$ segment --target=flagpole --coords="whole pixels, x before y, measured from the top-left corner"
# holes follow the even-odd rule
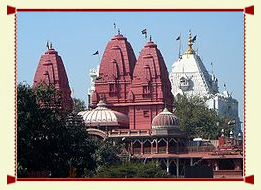
[[[145,40],[147,43],[147,29],[146,28],[141,31],[144,36],[145,34]]]
[[[114,29],[115,36],[117,34],[116,25],[116,23],[113,23]]]
[[[212,61],[211,63],[212,69],[212,76],[214,74],[213,65]]]
[[[178,39],[179,43],[179,47],[178,58],[180,58],[181,50],[181,32],[180,35],[176,38],[176,42]]]
[[[179,54],[178,58],[180,58],[180,56],[181,52],[180,54],[181,48],[181,33],[180,33],[179,46]]]
[[[98,52],[99,63],[97,64],[100,64],[100,56]]]

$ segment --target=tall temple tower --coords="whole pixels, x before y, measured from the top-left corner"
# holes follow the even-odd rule
[[[33,87],[35,87],[41,83],[43,82],[44,83],[49,86],[50,85],[54,85],[55,89],[61,92],[62,101],[62,105],[64,109],[69,111],[73,109],[73,101],[71,97],[71,92],[65,68],[62,59],[58,54],[58,53],[52,46],[52,44],[47,43],[47,50],[44,55],[41,56],[37,69],[35,74],[33,83]]]
[[[163,58],[156,44],[152,42],[151,37],[150,40],[144,47],[141,51],[137,62],[135,66],[131,88],[128,94],[128,100],[130,104],[129,109],[129,113],[130,129],[150,129],[152,120],[158,113],[162,111],[164,107],[168,107],[172,111],[173,100],[173,96],[171,92],[171,84],[168,77],[168,72]]]
[[[104,52],[100,65],[99,70],[99,74],[95,81],[95,89],[92,93],[91,100],[91,107],[95,107],[101,98],[106,101],[108,107],[113,109],[113,110],[121,112],[128,115],[128,108],[126,107],[127,99],[127,95],[130,89],[131,82],[133,77],[133,72],[136,61],[136,58],[133,50],[130,44],[124,36],[118,30],[118,34],[113,37],[108,43]]]
[[[169,77],[171,82],[173,95],[177,96],[178,94],[190,96],[198,96],[207,98],[206,103],[208,107],[217,111],[220,116],[228,116],[232,118],[236,121],[234,131],[235,136],[240,133],[242,134],[241,128],[241,124],[240,120],[238,116],[238,101],[231,96],[228,92],[226,87],[222,93],[219,93],[218,80],[212,70],[212,74],[209,74],[204,65],[200,57],[195,52],[192,47],[193,43],[191,33],[189,33],[188,48],[186,52],[182,56],[181,54],[179,58],[172,66],[171,71]]]
[[[172,92],[175,96],[178,94],[185,94],[189,96],[196,96],[194,95],[203,96],[207,96],[210,94],[216,94],[218,91],[218,81],[214,74],[210,75],[207,71],[200,57],[196,54],[192,47],[193,46],[191,33],[189,33],[188,48],[186,52],[182,55],[179,58],[172,66],[170,75],[170,79],[172,86]]]
[[[129,117],[129,129],[151,129],[151,125],[152,119],[166,107],[170,110],[172,110],[173,102],[174,98],[171,92],[171,84],[168,77],[168,72],[163,58],[156,45],[150,40],[141,51],[137,62],[132,48],[130,44],[122,34],[119,33],[113,37],[109,43],[108,43],[102,58],[99,70],[99,75],[95,80],[95,88],[91,96],[91,106],[94,108],[100,100],[106,101],[108,108],[123,113]]]

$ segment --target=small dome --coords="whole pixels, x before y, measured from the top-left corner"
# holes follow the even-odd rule
[[[99,126],[100,127],[104,126],[105,127],[109,126],[122,127],[127,127],[128,125],[129,119],[128,121],[128,116],[119,112],[115,111],[112,110],[106,107],[106,103],[104,101],[100,100],[95,109],[88,111],[83,111],[78,113],[78,115],[81,115],[84,121],[86,126],[91,127],[95,127]]]
[[[152,129],[157,129],[164,128],[166,129],[171,128],[179,128],[180,126],[180,124],[178,118],[166,108],[154,118],[152,122]]]

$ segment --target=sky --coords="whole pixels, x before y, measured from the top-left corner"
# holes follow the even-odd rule
[[[121,32],[128,40],[132,46],[137,59],[141,50],[147,41],[141,33],[141,31],[146,28],[149,36],[151,35],[153,40],[157,45],[162,54],[169,72],[173,63],[178,59],[179,43],[176,38],[181,35],[181,48],[183,53],[187,48],[188,34],[190,29],[193,36],[197,35],[197,39],[193,47],[198,53],[208,71],[211,72],[211,62],[213,63],[214,73],[219,81],[219,91],[223,92],[225,83],[227,89],[239,103],[239,117],[243,121],[243,12],[17,12],[17,82],[25,82],[32,85],[35,72],[41,56],[45,53],[47,40],[51,41],[55,49],[62,58],[64,64],[66,69],[70,87],[73,89],[73,97],[79,98],[87,102],[87,92],[90,87],[89,69],[98,67],[99,61],[98,56],[91,55],[98,50],[101,58],[107,44],[117,32],[114,28],[113,24],[114,22]]]

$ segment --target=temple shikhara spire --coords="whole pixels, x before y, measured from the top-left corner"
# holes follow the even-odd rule
[[[221,94],[219,91],[218,80],[214,73],[213,67],[213,63],[211,61],[211,73],[208,72],[200,56],[195,53],[192,46],[195,41],[197,36],[192,37],[191,31],[189,31],[188,48],[181,58],[174,62],[172,66],[171,71],[169,75],[172,87],[172,92],[175,97],[179,94],[183,95],[187,95],[188,97],[197,96],[204,97],[207,99],[206,103],[208,107],[217,111],[220,116],[226,116],[230,117],[235,118],[236,122],[234,132],[237,134],[242,133],[241,128],[241,124],[240,120],[238,116],[238,101],[232,98],[224,85],[225,89]]]
[[[34,77],[33,86],[35,87],[38,85],[43,83],[48,86],[53,85],[57,91],[58,90],[61,94],[62,102],[62,107],[67,110],[72,110],[73,106],[73,102],[71,96],[71,91],[69,85],[69,83],[64,65],[62,59],[58,54],[58,53],[53,47],[52,42],[47,42],[46,46],[47,50],[44,55],[41,56],[36,72]]]

